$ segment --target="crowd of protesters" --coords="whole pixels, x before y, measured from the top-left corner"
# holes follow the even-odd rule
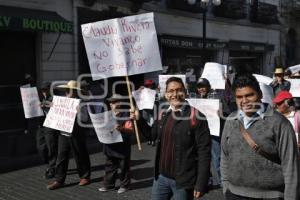
[[[135,131],[133,124],[133,119],[137,121],[138,128],[149,144],[156,147],[154,170],[154,178],[151,196],[151,200],[182,200],[199,199],[211,189],[223,188],[224,195],[227,200],[268,199],[300,200],[300,160],[299,153],[300,145],[299,134],[300,118],[297,103],[289,92],[290,83],[283,78],[284,73],[283,69],[276,69],[274,73],[274,81],[270,84],[274,93],[273,106],[262,101],[263,94],[256,79],[253,75],[246,74],[236,76],[232,84],[227,79],[225,90],[213,90],[208,80],[204,78],[198,79],[195,91],[187,91],[183,82],[180,78],[172,77],[167,80],[164,95],[157,93],[155,105],[160,108],[158,112],[146,109],[139,112],[130,107],[123,107],[121,102],[127,102],[128,98],[115,93],[109,98],[99,100],[108,102],[114,116],[123,116],[122,120],[118,120],[115,129],[121,133],[123,142],[103,145],[106,159],[103,185],[99,189],[100,193],[116,189],[116,180],[120,168],[120,185],[117,193],[127,192],[130,188],[130,181],[131,137]],[[62,187],[66,178],[70,151],[75,159],[79,176],[79,185],[84,186],[90,184],[91,169],[89,155],[87,151],[85,135],[80,126],[75,119],[74,129],[71,134],[44,127],[40,123],[37,130],[37,139],[38,149],[47,164],[45,175],[46,179],[55,178],[46,186],[50,191]],[[220,99],[221,105],[219,110],[221,127],[219,136],[211,135],[206,117],[201,112],[190,105],[186,100],[190,96],[203,99]],[[61,91],[61,95],[71,98],[79,98],[78,92],[83,90],[78,81],[70,81],[65,85],[60,85],[55,88]],[[50,84],[45,84],[41,89],[41,107],[46,115],[51,106]],[[88,120],[88,114],[85,106],[81,106],[78,110],[81,120]],[[146,80],[144,85],[140,89],[146,88],[155,89],[154,80]],[[93,106],[94,112],[104,112],[101,107]],[[91,89],[88,93],[92,95]]]

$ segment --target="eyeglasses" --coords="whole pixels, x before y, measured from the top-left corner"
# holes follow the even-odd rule
[[[165,92],[169,95],[180,94],[184,94],[185,92],[185,90],[181,88],[180,89],[176,89],[174,90],[172,89]]]

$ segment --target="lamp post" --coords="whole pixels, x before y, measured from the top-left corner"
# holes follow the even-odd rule
[[[202,41],[202,49],[204,57],[205,57],[206,49],[206,17],[208,9],[209,4],[211,3],[215,6],[219,6],[221,4],[221,0],[200,0],[200,5],[202,9],[203,19],[203,24]],[[197,0],[187,0],[187,2],[189,5],[193,5],[197,3]]]

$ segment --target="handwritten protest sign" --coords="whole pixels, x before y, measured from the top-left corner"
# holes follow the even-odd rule
[[[292,95],[294,97],[300,97],[300,79],[287,79],[291,84],[290,91],[289,91]]]
[[[43,116],[43,112],[40,106],[40,102],[38,94],[37,89],[36,87],[20,87],[21,96],[22,100],[25,117],[26,118],[32,118],[40,116]]]
[[[219,108],[220,104],[220,100],[218,99],[186,99],[189,103],[190,105],[194,107],[206,116],[208,123],[209,128],[210,130],[210,134],[216,136],[220,136],[220,119],[218,113]]]
[[[273,90],[273,88],[272,87],[261,82],[260,81],[259,85],[263,95],[262,100],[262,102],[269,103],[267,104],[273,105],[273,101],[272,101],[274,97]]]
[[[76,116],[77,112],[77,107],[79,106],[80,100],[80,99],[71,98],[56,96],[54,96],[52,102],[53,104],[48,113],[44,122],[43,126],[62,131],[69,133],[72,133]]]
[[[108,112],[93,114],[90,111],[89,114],[92,122],[99,141],[102,143],[107,144],[122,142],[123,140],[121,135],[120,132],[115,129],[116,125],[117,125],[116,120],[113,116],[112,111],[106,111]]]
[[[257,80],[259,83],[263,83],[267,85],[268,85],[274,80],[271,78],[263,75],[257,74],[253,74],[253,75]]]
[[[296,73],[300,71],[300,64],[296,65],[286,68],[291,71],[292,74]]]
[[[153,13],[149,13],[145,14],[126,17],[85,24],[81,25],[83,38],[85,45],[93,80],[96,80],[109,77],[120,76],[124,76],[145,73],[155,71],[162,70],[162,67],[154,22],[154,17]]]
[[[185,86],[186,84],[186,75],[159,75],[159,79],[160,93],[162,95],[164,95],[166,87],[166,82],[169,78],[173,77],[176,77],[181,78]]]
[[[139,110],[148,109],[153,109],[155,100],[156,91],[148,88],[144,88],[132,92],[132,94],[136,102],[137,106]]]
[[[225,89],[225,81],[226,65],[222,65],[218,63],[209,62],[205,64],[201,77],[204,78],[208,79],[210,83],[212,89]]]

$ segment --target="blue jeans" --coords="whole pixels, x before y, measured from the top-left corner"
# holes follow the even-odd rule
[[[172,196],[174,200],[193,200],[193,189],[191,189],[187,190],[182,188],[180,189],[176,188],[176,183],[174,179],[171,179],[166,177],[160,174],[157,180],[154,180],[152,188],[151,200],[170,200]]]
[[[221,180],[220,163],[220,154],[221,154],[220,150],[221,150],[220,146],[220,142],[217,137],[216,139],[213,135],[212,137],[211,142],[211,150],[212,166],[210,166],[214,169],[211,169],[215,172],[212,172],[212,176],[213,175],[211,184],[214,185],[219,185],[221,184]]]

